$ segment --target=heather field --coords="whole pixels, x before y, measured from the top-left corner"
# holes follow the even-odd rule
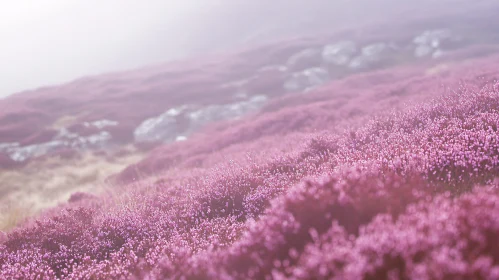
[[[0,279],[418,279],[499,279],[499,21],[495,20],[499,5],[491,1],[479,1],[477,14],[465,14],[458,8],[428,18],[334,30],[313,35],[291,37],[282,32],[282,39],[137,70],[83,78],[67,84],[18,93],[0,100]]]

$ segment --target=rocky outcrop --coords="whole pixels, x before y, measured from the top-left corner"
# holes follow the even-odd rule
[[[210,105],[206,106],[186,105],[168,110],[159,116],[148,119],[141,123],[134,131],[135,141],[140,142],[162,142],[181,141],[186,140],[189,135],[201,129],[205,126],[213,122],[237,119],[250,113],[258,111],[265,103],[268,98],[264,95],[256,95],[246,100],[239,102],[224,104]]]

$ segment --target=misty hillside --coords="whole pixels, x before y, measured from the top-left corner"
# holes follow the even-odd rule
[[[427,0],[416,3],[390,0],[364,1],[274,1],[268,3],[218,0],[207,3],[152,1],[149,7],[127,0],[119,12],[117,0],[101,4],[58,4],[51,0],[59,12],[38,20],[46,25],[25,25],[26,34],[44,34],[58,40],[42,40],[35,36],[8,42],[0,57],[5,63],[2,70],[14,77],[1,87],[25,89],[0,100],[0,279],[499,279],[499,177],[499,39],[498,3],[494,1]],[[75,25],[59,25],[73,18]],[[137,16],[126,21],[126,13]],[[22,19],[11,16],[11,23]]]

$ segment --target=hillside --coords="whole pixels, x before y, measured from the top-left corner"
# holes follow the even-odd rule
[[[496,3],[485,1],[475,7],[481,14],[463,14],[459,8],[432,18],[348,28],[306,36],[302,35],[136,70],[84,78],[62,85],[18,93],[0,101],[0,202],[4,205],[3,230],[0,234],[0,278],[7,279],[495,279],[499,277],[497,237],[499,233],[499,136],[497,128],[499,121],[499,41]]]

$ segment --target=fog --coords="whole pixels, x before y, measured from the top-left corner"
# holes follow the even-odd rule
[[[202,4],[197,1],[133,0],[106,0],[102,1],[74,0],[21,0],[17,1],[5,1],[0,10],[0,74],[2,78],[0,84],[0,97],[20,91],[42,86],[61,83],[82,76],[137,67],[181,57],[187,54],[184,46],[190,39],[188,33],[182,32],[187,18],[191,19],[209,11],[214,2]]]
[[[300,32],[330,30],[344,24],[350,26],[376,20],[387,19],[391,16],[404,17],[419,15],[429,15],[432,11],[446,9],[447,0],[439,1],[438,5],[427,0],[412,4],[408,1],[379,0],[377,6],[368,1],[331,1],[317,0],[308,2],[275,0],[269,3],[265,1],[179,0],[19,0],[3,2],[0,13],[0,97],[21,91],[44,86],[60,84],[80,77],[146,66],[239,44],[271,40],[281,36],[296,35]]]

